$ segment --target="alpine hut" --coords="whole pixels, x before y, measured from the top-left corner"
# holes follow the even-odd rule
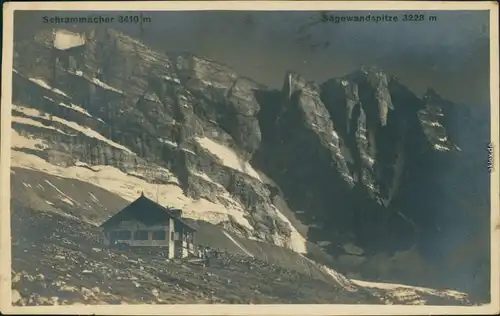
[[[111,217],[101,225],[104,232],[104,245],[111,245],[124,244],[133,247],[163,247],[167,248],[168,258],[180,258],[189,256],[194,250],[194,240],[196,229],[183,218],[181,209],[163,207],[145,196],[142,192],[140,197]]]

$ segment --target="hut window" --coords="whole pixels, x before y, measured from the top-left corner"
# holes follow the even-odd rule
[[[148,231],[144,230],[139,230],[134,233],[134,240],[148,240]]]
[[[112,239],[121,240],[127,240],[131,239],[131,232],[129,231],[112,231],[111,233],[111,237]]]
[[[166,232],[163,230],[157,230],[159,231],[154,231],[152,235],[152,239],[155,240],[165,240],[166,238]]]

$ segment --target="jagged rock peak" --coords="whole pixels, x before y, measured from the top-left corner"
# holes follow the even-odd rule
[[[376,65],[364,65],[360,67],[359,71],[367,75],[371,74],[378,75],[385,75],[386,73],[382,68]]]
[[[389,110],[394,110],[394,107],[389,89],[389,81],[393,78],[387,75],[383,70],[376,66],[364,66],[358,70],[347,76],[347,78],[353,81],[359,85],[359,87],[366,91],[361,97],[364,101],[364,104],[369,106],[372,104],[376,106],[381,127],[382,126],[387,126],[387,120]]]
[[[309,81],[300,74],[294,71],[288,71],[284,78],[284,82],[282,92],[289,98],[293,97],[291,96],[298,91],[319,92],[320,88],[315,82]]]
[[[210,80],[219,82],[223,81],[227,85],[232,82],[238,77],[236,73],[228,66],[206,58],[202,58],[192,54],[179,54],[176,58],[176,62],[177,66],[180,70],[187,71],[191,72],[191,75],[200,77],[204,80]]]

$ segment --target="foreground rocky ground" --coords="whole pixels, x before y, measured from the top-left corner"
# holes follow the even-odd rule
[[[225,253],[218,258],[212,258],[207,266],[194,260],[166,260],[162,252],[118,250],[103,248],[100,241],[98,228],[85,223],[55,214],[36,211],[16,205],[12,217],[13,246],[12,251],[12,294],[13,304],[18,306],[41,305],[90,304],[165,304],[172,303],[201,304],[205,303],[260,304],[306,303],[311,304],[329,303],[356,304],[437,304],[470,305],[465,295],[458,293],[454,296],[437,292],[433,294],[406,288],[389,289],[355,286],[348,287],[333,280],[329,282],[313,275],[276,265],[254,257]]]
[[[206,267],[197,262],[175,260],[167,261],[161,252],[153,253],[149,252],[136,253],[102,248],[99,242],[97,229],[76,221],[68,220],[57,215],[33,212],[25,208],[13,215],[13,227],[18,229],[20,224],[25,228],[14,232],[12,282],[14,304],[19,305],[47,305],[83,303],[87,304],[158,303],[338,303],[380,303],[379,299],[365,291],[350,293],[340,286],[335,286],[300,273],[275,266],[253,258],[227,254],[222,259],[212,259]]]

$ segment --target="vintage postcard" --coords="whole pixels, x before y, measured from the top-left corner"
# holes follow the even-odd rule
[[[11,314],[116,314],[211,315],[487,314],[499,313],[499,131],[498,4],[491,2],[191,1],[139,2],[21,2],[4,4],[1,123],[1,312]]]

